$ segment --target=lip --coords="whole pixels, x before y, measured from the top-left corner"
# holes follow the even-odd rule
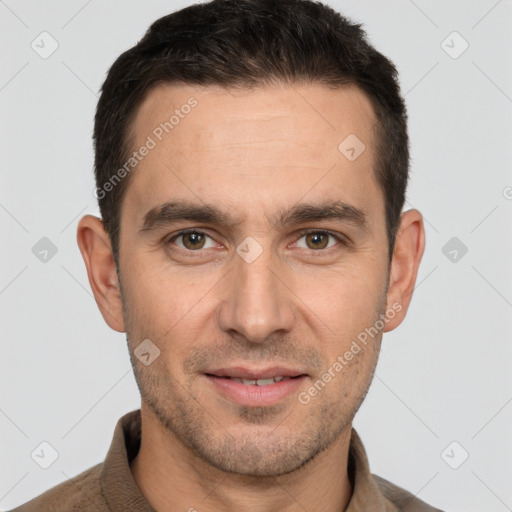
[[[239,366],[237,367],[231,367],[211,370],[204,372],[207,376],[211,375],[219,377],[231,377],[256,380],[258,379],[271,378],[276,376],[291,377],[297,377],[303,375],[307,375],[302,371],[297,369],[293,369],[280,366],[276,366],[263,368],[250,368]]]
[[[212,387],[219,393],[230,400],[240,405],[248,406],[261,407],[275,405],[298,390],[303,384],[307,377],[305,374],[263,386],[242,384],[226,377],[217,376],[210,373],[203,375]],[[276,373],[268,376],[281,375],[286,376],[281,373]],[[253,379],[256,377],[240,377]],[[259,378],[269,378],[261,376]]]

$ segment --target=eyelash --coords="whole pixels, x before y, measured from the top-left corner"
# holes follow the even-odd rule
[[[327,235],[333,238],[343,246],[349,246],[349,241],[341,235],[336,234],[328,230],[307,229],[300,232],[298,240],[304,236],[313,233]],[[191,228],[180,231],[166,240],[165,244],[170,245],[175,240],[181,236],[192,233],[195,233],[206,236],[213,239],[208,233],[196,228]],[[194,257],[203,256],[202,252],[203,250],[199,249],[196,251],[184,249],[179,247],[171,250],[179,252],[186,252],[188,256]],[[309,250],[316,253],[324,253],[326,256],[335,246],[327,249],[317,249],[319,250],[309,249]]]

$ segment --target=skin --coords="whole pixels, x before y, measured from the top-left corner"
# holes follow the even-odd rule
[[[160,512],[186,510],[266,512],[270,511],[345,510],[353,489],[346,469],[352,421],[368,390],[378,357],[383,332],[397,328],[407,313],[425,243],[423,220],[417,209],[403,212],[391,264],[388,257],[383,194],[374,176],[375,116],[369,99],[354,86],[336,90],[310,85],[274,85],[247,91],[207,87],[161,85],[151,91],[141,105],[132,126],[137,149],[156,128],[193,95],[199,104],[139,163],[132,176],[121,210],[119,277],[116,272],[110,242],[100,219],[87,214],[79,222],[77,238],[97,304],[107,324],[116,331],[126,332],[135,376],[141,392],[142,436],[140,452],[130,466],[136,483],[153,507]],[[239,365],[259,368],[278,364],[300,369],[308,375],[298,391],[305,392],[349,349],[352,341],[390,308],[396,312],[381,330],[307,405],[300,402],[295,392],[274,406],[252,407],[239,405],[220,394],[202,374],[208,369]],[[237,217],[235,225],[201,223],[185,220],[150,231],[140,231],[145,213],[153,207],[175,199],[213,205]],[[324,220],[280,226],[274,220],[275,212],[288,210],[298,202],[314,204],[327,200],[340,200],[366,213],[366,229],[345,220]],[[348,134],[356,134],[367,148],[355,161],[349,161],[337,148]],[[134,356],[133,350],[147,337],[160,349],[160,355],[147,367]],[[238,255],[235,248],[250,236],[263,248],[258,258],[250,264]],[[186,236],[170,239],[186,228],[199,228],[208,235],[198,241]],[[320,236],[326,229],[342,238]],[[300,235],[305,228],[314,230],[316,235]]]

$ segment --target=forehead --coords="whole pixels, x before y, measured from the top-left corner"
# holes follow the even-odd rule
[[[270,203],[277,198],[283,202],[275,207],[296,201],[305,194],[367,202],[369,193],[378,193],[374,172],[374,145],[376,120],[371,102],[359,88],[352,86],[334,89],[321,85],[275,85],[246,90],[225,89],[217,86],[202,87],[164,84],[152,89],[139,107],[132,126],[133,151],[149,143],[153,147],[136,166],[127,192],[134,208],[142,209],[169,201],[169,196],[222,199],[243,213],[243,205],[235,199],[251,192],[264,208],[264,195]],[[353,159],[353,149],[358,152],[365,148],[358,158]]]
[[[289,143],[310,142],[318,143],[316,135],[328,135],[326,143],[342,138],[348,130],[353,130],[360,138],[368,140],[376,120],[371,102],[363,91],[353,84],[334,89],[320,84],[302,85],[271,85],[248,89],[225,88],[218,86],[201,86],[161,84],[151,89],[139,107],[132,128],[133,134],[141,142],[140,137],[158,131],[158,124],[169,122],[172,126],[168,133],[163,131],[181,145],[199,147],[200,143],[207,142],[212,149],[232,142],[235,134],[238,143],[257,142],[256,131],[260,133],[260,141],[267,141],[271,137],[278,143],[283,141],[283,135],[287,136]],[[234,133],[239,126],[243,131]],[[287,133],[281,132],[284,127]],[[252,127],[249,133],[249,123]]]

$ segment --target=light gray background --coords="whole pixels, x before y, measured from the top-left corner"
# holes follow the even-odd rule
[[[406,321],[395,331],[385,335],[376,377],[355,422],[368,451],[372,471],[418,494],[420,498],[448,511],[512,511],[512,393],[510,325],[512,318],[512,186],[511,162],[512,110],[512,1],[347,0],[329,3],[351,18],[364,23],[371,41],[397,64],[409,111],[412,148],[412,175],[407,204],[420,209],[426,218],[427,246],[418,279],[418,286]],[[124,335],[107,328],[93,299],[75,237],[78,219],[86,213],[99,214],[93,195],[92,152],[91,137],[97,93],[114,58],[137,42],[152,21],[191,2],[115,0],[63,1],[0,1],[0,34],[3,59],[0,74],[1,157],[0,218],[2,245],[0,272],[1,357],[0,444],[0,508],[7,511],[104,459],[118,417],[140,406],[138,391],[132,374]],[[45,471],[30,456],[43,440],[49,442],[60,455]],[[43,30],[49,32],[60,47],[45,60],[30,47]],[[43,236],[54,242],[59,252],[44,264],[31,251]],[[454,235],[469,248],[466,254],[453,263],[441,250]],[[470,45],[462,55],[452,58],[464,44],[455,31]],[[457,470],[450,467],[461,462],[464,449],[470,456]]]

